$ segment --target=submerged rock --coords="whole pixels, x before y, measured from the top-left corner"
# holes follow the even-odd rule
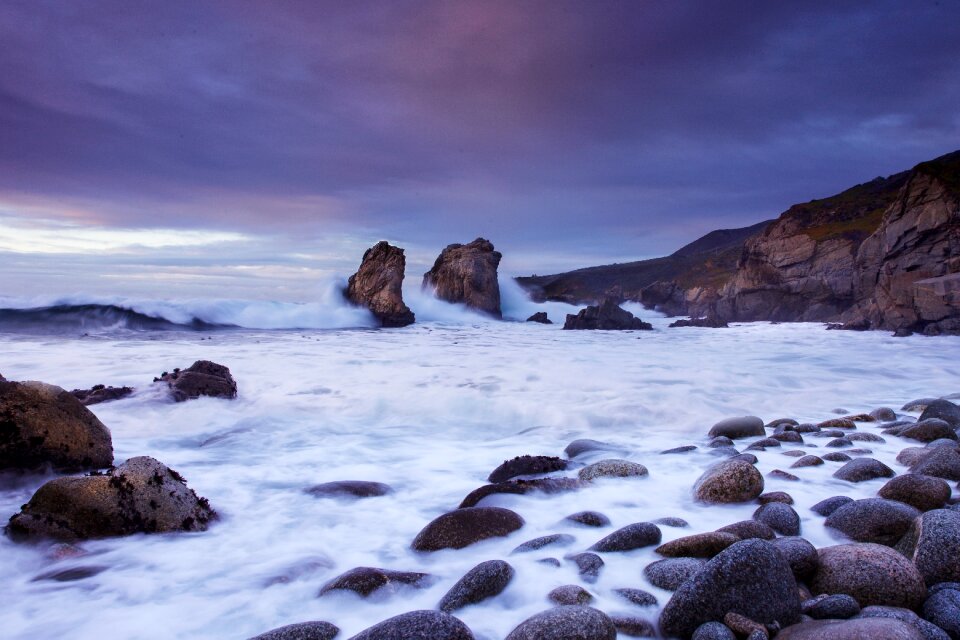
[[[523,495],[533,492],[542,492],[548,494],[562,493],[576,490],[585,485],[580,479],[569,478],[541,478],[529,480],[511,480],[504,482],[485,485],[473,491],[464,498],[458,508],[476,507],[485,497],[496,494],[510,494]]]
[[[507,635],[505,640],[616,640],[617,629],[610,617],[595,609],[584,606],[560,606],[540,613],[524,621]]]
[[[586,605],[593,601],[593,596],[579,585],[561,585],[548,593],[547,598],[552,602],[559,605]]]
[[[590,547],[590,551],[599,552],[617,552],[628,551],[657,544],[661,541],[662,534],[658,526],[648,522],[630,524],[615,531],[602,539]]]
[[[136,533],[160,533],[182,531],[203,531],[216,516],[206,500],[187,487],[181,476],[152,457],[134,457],[123,464],[102,474],[54,479],[41,486],[21,512],[10,519],[7,532],[15,539],[49,538],[66,541],[129,535]]]
[[[668,326],[671,328],[686,327],[709,328],[728,328],[729,326],[726,321],[713,317],[703,317],[701,318],[681,319],[673,322]]]
[[[549,318],[546,312],[537,312],[527,318],[526,322],[533,322],[543,324],[554,324]]]
[[[871,458],[861,458],[849,461],[834,473],[833,477],[851,482],[861,482],[879,478],[887,478],[892,477],[896,474],[891,468],[879,461]]]
[[[675,591],[681,584],[701,570],[707,562],[702,559],[681,557],[679,558],[669,558],[653,562],[644,568],[643,574],[651,584],[659,588],[670,591]]]
[[[918,423],[929,419],[938,419],[944,421],[954,428],[960,428],[960,406],[944,399],[937,399],[930,403],[926,406],[918,419]]]
[[[644,465],[625,460],[617,459],[606,459],[590,465],[581,469],[578,473],[579,479],[588,482],[604,477],[611,478],[640,477],[648,475],[648,470]]]
[[[486,239],[478,238],[469,244],[452,244],[447,246],[438,257],[433,266],[423,277],[423,288],[434,292],[439,299],[454,303],[460,303],[498,318],[501,317],[501,304],[497,270],[503,254],[494,250],[494,245]]]
[[[349,278],[347,287],[344,293],[347,299],[354,304],[369,309],[383,327],[403,327],[415,322],[415,314],[404,304],[402,296],[402,284],[405,273],[405,258],[403,249],[391,245],[384,240],[365,251],[359,270]]]
[[[237,385],[227,367],[210,361],[202,360],[195,362],[185,370],[176,369],[171,373],[164,373],[154,382],[166,382],[171,392],[171,396],[176,402],[180,402],[205,396],[229,399],[234,399],[237,395]]]
[[[383,496],[392,493],[392,488],[384,483],[365,481],[334,481],[313,486],[304,491],[317,497],[348,498],[356,499]]]
[[[323,621],[313,621],[288,625],[268,631],[248,640],[332,640],[339,634],[340,629],[334,625]]]
[[[496,507],[472,507],[460,509],[441,515],[429,523],[416,537],[411,545],[413,550],[427,552],[450,548],[459,549],[488,538],[505,536],[519,529],[525,524],[523,519],[513,511]]]
[[[546,547],[569,546],[575,542],[575,538],[568,534],[551,534],[533,539],[523,543],[514,549],[511,554],[532,552]]]
[[[492,483],[501,483],[518,476],[543,474],[565,470],[568,465],[568,461],[552,456],[540,456],[522,455],[503,462],[488,477],[488,481]]]
[[[404,572],[368,567],[356,567],[332,579],[321,587],[318,596],[323,596],[334,591],[351,591],[362,597],[366,597],[385,588],[393,590],[400,586],[419,587],[427,586],[431,581],[431,575],[415,572]]]
[[[114,462],[111,433],[96,416],[71,394],[59,387],[38,382],[11,382],[1,381],[0,386],[0,469],[32,469],[48,465],[64,470],[108,467]]]
[[[655,551],[661,555],[669,557],[681,557],[712,558],[741,539],[732,533],[718,531],[691,535],[675,539],[660,546]]]
[[[121,387],[115,387],[98,384],[89,389],[74,389],[70,393],[80,401],[84,406],[88,406],[105,402],[117,400],[124,398],[130,395],[134,392],[133,388],[125,386]]]
[[[580,525],[591,527],[603,527],[611,524],[610,519],[605,515],[601,513],[593,511],[581,511],[568,516],[564,519]]]
[[[469,605],[474,604],[498,595],[509,585],[515,574],[513,567],[503,560],[491,560],[479,564],[466,573],[443,597],[438,605],[440,610],[448,613]]]
[[[349,640],[474,640],[474,636],[470,630],[463,622],[449,614],[439,611],[422,610],[405,613],[388,619],[354,636]]]
[[[614,300],[606,298],[598,306],[588,306],[575,315],[568,313],[563,329],[568,330],[653,330],[652,325],[637,318],[631,313],[619,307]]]

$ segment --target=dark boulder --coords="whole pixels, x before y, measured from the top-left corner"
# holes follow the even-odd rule
[[[927,511],[942,508],[951,497],[951,488],[944,479],[911,473],[893,478],[879,490],[878,495],[882,498],[898,501],[912,506],[921,511]]]
[[[956,441],[958,438],[955,427],[943,420],[935,418],[928,418],[911,425],[900,431],[898,435],[901,437],[927,443],[942,439],[946,439]]]
[[[543,324],[553,324],[549,318],[546,312],[537,312],[527,318],[526,322],[533,322]]]
[[[878,498],[871,498],[851,502],[840,507],[830,514],[824,523],[826,527],[835,529],[856,541],[876,543],[891,546],[895,545],[906,532],[920,512],[915,508],[900,502]]]
[[[430,522],[416,537],[411,545],[413,550],[427,552],[450,548],[459,549],[488,538],[506,536],[524,526],[524,520],[511,510],[495,507],[473,507],[459,509],[442,515]]]
[[[804,455],[796,460],[791,466],[791,468],[801,468],[815,466],[819,466],[824,464],[824,460],[816,455]]]
[[[613,444],[590,439],[577,439],[568,444],[564,451],[568,458],[573,459],[583,454],[598,451],[609,451],[620,452],[622,448]]]
[[[938,399],[930,403],[926,406],[918,419],[918,422],[933,418],[945,421],[954,428],[960,428],[960,406],[944,399]]]
[[[187,487],[182,476],[151,457],[135,457],[105,473],[96,473],[86,476],[57,478],[42,485],[20,512],[11,518],[6,531],[16,539],[50,538],[67,541],[128,535],[136,533],[161,533],[181,531],[203,531],[216,516],[206,500]]]
[[[850,619],[860,613],[860,607],[855,598],[845,594],[835,594],[833,595],[821,595],[802,604],[802,612],[814,619]]]
[[[732,534],[736,536],[740,539],[751,539],[756,538],[768,540],[772,540],[776,537],[776,533],[769,525],[757,520],[746,520],[736,522],[722,527],[717,530],[719,532]]]
[[[913,473],[933,476],[955,481],[960,480],[960,450],[950,447],[936,447],[931,449],[930,453],[924,456],[909,469]]]
[[[439,610],[449,613],[469,605],[474,604],[498,595],[504,590],[513,579],[515,572],[511,565],[501,560],[491,560],[479,564],[466,573],[443,597],[438,605]]]
[[[960,512],[942,509],[937,509],[925,513],[917,518],[895,548],[912,561],[920,572],[928,586],[944,582],[953,582],[960,581]]]
[[[391,487],[383,483],[368,481],[334,481],[313,486],[304,491],[316,497],[356,499],[374,497],[380,497],[392,493]]]
[[[13,469],[32,469],[49,465],[62,470],[109,467],[114,462],[111,434],[99,419],[72,395],[59,387],[38,382],[4,382],[0,383],[0,470]]]
[[[133,388],[125,386],[121,387],[115,387],[98,384],[89,389],[74,389],[70,393],[81,402],[84,406],[88,406],[105,402],[117,400],[124,398],[130,395],[134,392]]]
[[[817,550],[811,543],[803,538],[789,536],[774,539],[771,542],[786,559],[797,579],[805,581],[816,572],[819,562],[819,558]]]
[[[656,606],[658,602],[655,596],[646,591],[632,588],[618,588],[613,590],[614,593],[635,605],[643,607]]]
[[[763,422],[759,417],[753,416],[744,416],[725,419],[715,424],[708,432],[708,437],[719,437],[723,436],[733,440],[743,438],[757,436],[765,436],[765,431]]]
[[[581,511],[568,516],[564,519],[580,525],[597,528],[607,526],[611,524],[610,519],[605,515],[601,513],[593,511]]]
[[[518,476],[547,474],[553,472],[566,470],[568,462],[560,458],[551,456],[539,456],[523,455],[504,462],[488,475],[488,481],[492,483],[501,483]]]
[[[912,608],[919,607],[925,599],[926,589],[922,576],[909,560],[891,548],[879,544],[862,543],[839,545],[819,549],[819,568],[809,583],[812,594],[846,594],[855,598],[861,607],[877,605]]]
[[[644,465],[626,460],[616,459],[606,459],[589,465],[579,470],[578,475],[579,479],[586,482],[590,482],[599,478],[613,478],[640,477],[648,475],[648,470]]]
[[[621,308],[614,300],[608,298],[596,306],[588,306],[575,315],[568,313],[563,329],[568,330],[653,330],[652,325],[637,318],[631,313]]]
[[[153,381],[166,383],[171,392],[171,396],[176,402],[180,402],[205,396],[229,399],[234,399],[237,395],[237,385],[227,367],[210,361],[200,360],[183,370],[174,369],[173,373],[164,373]]]
[[[777,623],[785,626],[800,620],[800,602],[796,581],[789,565],[781,553],[770,543],[762,540],[747,540],[736,543],[708,562],[702,570],[681,585],[661,612],[660,619],[661,632],[669,636],[690,637],[699,626],[706,622],[723,620],[728,613],[736,613],[763,624]]]
[[[661,530],[654,524],[647,522],[634,523],[618,529],[591,546],[589,550],[595,552],[617,552],[628,551],[660,543],[662,537]]]
[[[926,620],[944,630],[952,640],[960,640],[960,590],[952,589],[944,589],[932,594],[925,602],[923,608],[923,615]]]
[[[703,318],[680,319],[673,322],[669,326],[670,328],[685,327],[710,328],[728,328],[729,324],[725,321],[714,317],[701,317]]]
[[[718,531],[691,535],[673,540],[662,545],[655,550],[658,554],[670,557],[681,557],[712,558],[741,539],[732,533]]]
[[[816,620],[802,623],[785,628],[776,635],[777,640],[924,640],[924,636],[912,625],[895,619],[873,618],[860,618],[849,620]]]
[[[593,596],[579,585],[561,585],[548,593],[547,598],[552,602],[558,605],[586,605],[593,601]]]
[[[744,460],[733,458],[708,469],[697,481],[694,488],[694,493],[697,500],[711,504],[746,502],[753,500],[763,492],[764,483],[762,475],[753,465]]]
[[[467,244],[450,244],[440,253],[433,266],[423,277],[423,289],[433,291],[437,298],[452,303],[462,303],[469,307],[496,317],[501,317],[501,301],[497,270],[503,254],[494,250],[494,245],[486,239],[479,238]]]
[[[585,485],[580,480],[572,478],[539,478],[530,480],[511,480],[504,482],[485,485],[473,491],[465,497],[458,507],[462,509],[476,506],[486,497],[496,494],[508,494],[523,495],[534,492],[542,492],[548,494],[560,493],[577,490]]]
[[[861,482],[871,480],[878,478],[886,478],[893,477],[896,473],[890,468],[881,462],[871,458],[859,458],[846,463],[832,475],[836,478],[851,482]]]
[[[466,625],[458,619],[446,613],[438,611],[421,610],[405,613],[386,620],[354,636],[349,640],[474,640],[474,636]]]
[[[317,596],[323,596],[334,591],[351,591],[363,597],[367,597],[377,591],[379,596],[383,589],[392,592],[404,586],[418,588],[426,587],[432,582],[432,578],[427,574],[415,572],[405,572],[369,567],[356,567],[332,579],[322,586]]]
[[[512,554],[532,552],[546,547],[565,546],[569,546],[575,542],[575,538],[567,534],[553,534],[542,536],[525,542],[513,549]]]
[[[896,414],[893,409],[886,407],[882,407],[872,410],[869,415],[876,419],[877,421],[888,422],[895,421],[897,418]]]
[[[248,640],[331,640],[340,633],[340,629],[334,625],[324,621],[312,621],[283,626],[258,635]]]
[[[588,552],[585,552],[569,556],[566,558],[577,565],[579,575],[585,582],[594,583],[598,580],[600,572],[605,564],[601,557],[594,553]]]
[[[699,626],[694,632],[692,636],[692,640],[736,640],[736,634],[721,622],[714,621],[707,622]]]
[[[405,273],[405,258],[403,249],[391,245],[384,240],[365,251],[359,270],[349,278],[345,296],[351,303],[369,309],[383,327],[403,327],[415,322],[415,314],[403,303],[402,286]]]
[[[680,557],[682,558],[669,558],[653,562],[644,568],[643,575],[650,583],[659,588],[670,591],[675,591],[681,584],[701,570],[706,564],[705,560],[694,558]]]
[[[766,504],[774,502],[778,502],[789,505],[794,505],[794,498],[788,493],[781,491],[774,491],[762,494],[757,499],[758,503],[762,504]]]
[[[616,640],[617,630],[612,620],[605,614],[595,609],[584,606],[560,606],[540,613],[524,621],[506,636],[506,640]]]
[[[925,620],[909,609],[900,607],[878,606],[863,607],[863,609],[855,618],[881,618],[897,620],[910,625],[919,631],[924,640],[950,640],[949,636],[939,627]]]
[[[754,512],[753,518],[759,522],[765,524],[775,531],[783,535],[790,536],[798,535],[800,531],[800,520],[799,516],[793,508],[786,504],[774,502],[763,505]]]

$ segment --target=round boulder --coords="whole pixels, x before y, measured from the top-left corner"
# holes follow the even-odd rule
[[[564,451],[568,458],[572,459],[586,453],[597,451],[620,451],[622,447],[612,444],[590,439],[577,439],[568,444]]]
[[[644,567],[643,574],[650,583],[659,588],[670,591],[675,591],[681,584],[701,570],[706,563],[705,560],[693,558],[668,558],[663,560],[656,561]]]
[[[362,597],[366,597],[385,588],[389,591],[405,586],[419,588],[427,585],[431,580],[428,574],[413,572],[404,572],[368,567],[356,567],[332,579],[322,586],[317,596],[323,596],[335,591],[351,591]]]
[[[879,498],[872,498],[855,501],[841,506],[828,516],[825,521],[825,526],[835,529],[856,541],[876,543],[892,546],[897,543],[910,527],[914,519],[921,514],[917,509],[903,503]]]
[[[49,465],[61,470],[74,470],[108,467],[113,464],[113,450],[110,432],[97,417],[70,393],[59,387],[38,382],[14,382],[0,381],[0,471],[7,469],[31,469]]]
[[[504,462],[489,474],[488,481],[492,483],[501,483],[518,476],[543,474],[565,470],[569,463],[559,457],[522,455]]]
[[[594,511],[581,511],[568,516],[564,519],[580,525],[591,527],[600,527],[609,526],[611,523],[610,519],[604,514]]]
[[[392,493],[391,487],[383,483],[367,481],[334,481],[313,486],[304,491],[314,496],[347,499],[355,499],[384,496]]]
[[[593,600],[593,596],[579,585],[574,585],[573,584],[560,586],[552,590],[547,596],[548,600],[559,605],[584,605],[588,604]]]
[[[931,623],[943,629],[952,640],[960,638],[960,590],[950,589],[944,589],[932,594],[924,604],[923,609],[924,618]]]
[[[914,507],[921,511],[926,511],[942,508],[951,497],[951,489],[947,482],[939,478],[911,473],[893,478],[879,490],[878,495],[882,498],[898,501]]]
[[[415,538],[411,546],[413,550],[429,552],[444,549],[459,549],[489,538],[506,536],[522,527],[526,523],[519,515],[507,509],[496,507],[467,507],[444,514],[431,521]]]
[[[768,540],[772,540],[776,537],[776,533],[771,527],[764,523],[756,520],[745,520],[721,527],[717,531],[723,533],[729,533],[734,535],[741,539],[747,539],[758,538]]]
[[[589,551],[600,552],[615,552],[628,551],[660,543],[662,535],[658,526],[648,522],[630,524],[615,531],[590,547]]]
[[[818,550],[806,539],[799,537],[781,537],[770,541],[787,560],[797,580],[805,580],[815,573],[819,564]]]
[[[512,580],[515,574],[514,569],[507,563],[501,560],[492,560],[481,563],[470,570],[445,594],[438,605],[439,610],[449,613],[465,606],[477,603],[500,594]]]
[[[800,602],[796,580],[790,567],[783,555],[770,543],[762,540],[745,540],[733,545],[708,562],[702,570],[681,585],[661,612],[660,619],[661,630],[665,635],[688,638],[702,623],[721,620],[729,613],[737,613],[763,624],[776,622],[785,625],[800,621]]]
[[[794,536],[799,534],[800,530],[800,519],[798,514],[793,508],[786,504],[776,502],[763,505],[754,512],[753,518],[759,522],[765,524],[778,533],[787,536]]]
[[[288,625],[268,631],[248,640],[331,640],[341,631],[335,625],[321,621],[313,621]]]
[[[349,640],[474,640],[473,634],[463,622],[447,613],[436,611],[422,610],[405,613],[386,620],[354,636]]]
[[[946,439],[956,441],[958,438],[954,427],[945,421],[937,418],[928,418],[909,426],[901,431],[898,435],[901,437],[927,443],[942,439]]]
[[[895,411],[888,407],[882,407],[872,410],[869,415],[881,422],[890,422],[896,420],[897,418]]]
[[[195,362],[185,370],[175,369],[173,373],[164,373],[154,382],[166,382],[172,396],[176,403],[205,396],[218,398],[233,399],[237,397],[237,385],[227,367],[210,361],[203,360]]]
[[[723,420],[715,424],[708,433],[708,437],[712,438],[722,436],[729,438],[733,440],[741,438],[765,435],[764,424],[760,418],[755,416],[743,416]]]
[[[910,471],[913,473],[933,476],[955,481],[960,480],[960,450],[950,447],[934,447],[911,466]]]
[[[607,459],[592,464],[579,470],[578,475],[581,481],[589,482],[602,477],[618,478],[648,476],[648,470],[644,465],[621,459]]]
[[[598,610],[584,606],[560,606],[540,613],[524,621],[507,635],[505,640],[616,640],[617,629],[610,617]]]
[[[909,560],[891,548],[879,544],[864,543],[831,546],[819,550],[819,568],[809,583],[812,594],[846,594],[855,598],[861,607],[876,605],[915,608],[921,605],[926,595],[926,588],[921,574]]]
[[[763,476],[752,464],[744,460],[735,458],[720,463],[707,470],[697,481],[694,488],[694,494],[697,500],[710,504],[716,504],[746,502],[753,500],[763,492],[764,484]]]
[[[895,619],[879,618],[862,618],[849,620],[816,620],[802,623],[785,628],[776,635],[777,640],[857,640],[861,639],[906,640],[924,640],[924,636],[914,627],[907,623]]]
[[[886,478],[893,477],[896,473],[890,468],[881,462],[871,458],[860,458],[849,461],[833,474],[835,478],[851,482],[861,482],[879,478]]]
[[[802,612],[814,619],[848,619],[860,613],[860,607],[855,598],[845,594],[835,594],[819,596],[802,604]]]
[[[728,532],[708,532],[700,534],[696,534],[679,538],[661,545],[655,550],[658,554],[669,557],[681,557],[712,558],[741,539],[738,536]]]
[[[822,516],[828,516],[842,506],[853,502],[854,500],[846,496],[835,496],[819,502],[811,507],[811,511],[812,511]]]
[[[123,464],[106,472],[86,476],[57,478],[42,485],[20,512],[11,518],[6,531],[15,539],[50,538],[67,541],[128,535],[136,533],[161,533],[181,531],[204,531],[216,515],[205,498],[199,498],[185,483],[184,478],[155,459],[143,456],[132,458]]]
[[[938,509],[927,512],[915,519],[910,528],[895,548],[912,561],[920,572],[928,586],[944,582],[960,581],[960,512],[942,509]]]
[[[926,406],[918,419],[918,423],[931,418],[942,420],[955,428],[960,428],[960,406],[944,399],[938,399],[930,403]]]
[[[513,549],[512,554],[532,552],[546,547],[557,546],[568,546],[575,542],[575,538],[568,534],[551,534],[546,536],[542,536],[525,542]]]
[[[702,624],[695,630],[692,636],[692,640],[736,640],[736,634],[721,622],[712,621]]]

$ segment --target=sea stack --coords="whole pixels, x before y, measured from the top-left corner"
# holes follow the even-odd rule
[[[354,304],[368,308],[378,320],[383,327],[402,327],[414,323],[415,315],[404,303],[402,297],[402,286],[405,270],[405,258],[403,249],[392,245],[385,241],[381,241],[365,252],[360,266],[357,272],[349,278],[345,296]]]
[[[423,288],[433,289],[437,298],[454,303],[460,303],[498,318],[502,317],[497,269],[502,257],[500,252],[495,251],[494,246],[489,240],[478,238],[469,244],[451,244],[442,251],[430,271],[425,274],[423,280]]]

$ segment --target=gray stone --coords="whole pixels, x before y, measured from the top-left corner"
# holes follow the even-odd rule
[[[598,580],[599,574],[604,565],[604,561],[596,553],[584,552],[566,557],[577,565],[579,575],[585,582],[594,583]]]
[[[924,636],[911,625],[897,620],[877,618],[864,618],[848,620],[818,620],[802,623],[785,628],[777,634],[776,640],[924,640]]]
[[[757,498],[758,503],[762,504],[766,504],[774,502],[778,502],[790,505],[794,504],[794,500],[790,494],[782,491],[775,491],[762,494]]]
[[[341,631],[335,625],[321,621],[312,621],[283,626],[258,635],[248,640],[331,640]]]
[[[349,640],[474,640],[474,636],[469,629],[463,622],[449,614],[439,611],[421,610],[406,613],[390,618],[354,636]]]
[[[565,330],[653,330],[652,325],[643,321],[619,306],[615,300],[606,298],[597,305],[592,305],[580,310],[577,314],[567,314],[563,328]]]
[[[563,585],[554,589],[548,593],[547,598],[552,602],[559,605],[586,605],[593,601],[593,596],[579,585]]]
[[[741,539],[737,535],[725,532],[708,532],[679,538],[661,545],[655,551],[661,555],[669,557],[683,557],[712,558]]]
[[[723,420],[715,424],[708,433],[708,437],[713,437],[724,436],[734,440],[742,438],[765,435],[764,424],[762,420],[755,416],[743,416]]]
[[[489,538],[506,536],[519,529],[525,524],[522,518],[511,510],[495,507],[467,507],[441,515],[428,524],[416,537],[411,545],[413,550],[427,552],[450,548],[459,549]]]
[[[661,451],[660,454],[663,455],[675,454],[686,453],[693,451],[697,449],[697,447],[693,445],[685,445]]]
[[[549,477],[526,480],[522,479],[514,479],[505,482],[485,485],[474,490],[463,499],[458,508],[477,507],[482,500],[491,495],[506,494],[525,495],[529,493],[540,492],[547,494],[563,493],[580,489],[585,485],[579,479],[562,477]]]
[[[644,568],[643,573],[649,582],[659,588],[670,591],[675,591],[681,584],[701,570],[707,561],[701,559],[681,557],[682,558],[669,558],[653,562]]]
[[[806,580],[815,573],[819,565],[819,556],[816,548],[804,538],[788,536],[774,539],[770,541],[785,558],[790,566],[797,580]]]
[[[589,439],[577,439],[568,444],[564,451],[568,458],[573,459],[585,453],[597,451],[621,451],[621,448],[616,445]]]
[[[939,398],[928,397],[909,401],[901,407],[901,411],[914,412],[923,412],[931,403],[936,402]]]
[[[633,523],[615,531],[590,547],[590,551],[599,552],[615,552],[628,551],[661,543],[662,534],[658,526],[648,522]]]
[[[893,478],[882,487],[878,493],[880,497],[905,503],[914,507],[921,511],[927,511],[942,508],[951,497],[951,488],[943,479],[918,474],[910,473]]]
[[[720,622],[712,621],[700,625],[694,632],[692,636],[692,640],[736,640],[736,635],[727,626]]]
[[[676,517],[663,517],[652,521],[654,524],[676,528],[688,528],[689,524],[686,520]]]
[[[848,462],[852,459],[850,455],[840,452],[833,452],[831,453],[825,454],[821,457],[824,461],[837,462]]]
[[[427,586],[432,582],[431,575],[415,572],[404,572],[368,567],[356,567],[332,579],[322,586],[317,596],[323,596],[335,591],[351,591],[363,597],[367,597],[374,593],[385,589],[389,592],[393,592],[405,586],[409,587],[420,588]]]
[[[947,447],[937,447],[931,449],[929,453],[920,460],[911,466],[910,472],[914,473],[933,476],[955,481],[960,480],[960,450]]]
[[[769,503],[758,508],[753,515],[754,519],[767,525],[775,531],[783,535],[792,536],[798,535],[800,531],[800,520],[799,516],[793,508],[788,505],[781,503]]]
[[[564,519],[584,526],[593,527],[603,527],[611,524],[610,519],[602,513],[591,511],[583,511],[569,515]]]
[[[748,462],[734,458],[718,464],[707,470],[697,481],[694,488],[694,493],[697,500],[711,504],[746,502],[753,500],[763,492],[764,484],[763,477],[755,467]]]
[[[635,605],[640,606],[657,606],[657,600],[655,596],[643,590],[632,588],[619,588],[613,590],[613,592]]]
[[[313,486],[304,491],[317,497],[324,497],[353,499],[384,496],[392,493],[391,487],[383,483],[366,481],[334,481]]]
[[[888,422],[896,420],[897,418],[896,414],[893,409],[886,407],[880,407],[870,412],[870,415],[879,421]]]
[[[518,476],[537,475],[566,470],[569,462],[557,457],[523,455],[504,462],[488,475],[488,481],[492,483],[501,483]]]
[[[845,437],[852,442],[869,442],[881,444],[887,441],[883,438],[875,434],[867,432],[858,432],[854,433],[850,433]]]
[[[804,455],[792,464],[790,468],[800,468],[823,465],[825,461],[816,455]]]
[[[617,630],[612,620],[605,614],[595,609],[584,606],[560,606],[540,613],[524,621],[507,635],[505,640],[616,640]]]
[[[835,496],[819,502],[811,507],[811,511],[812,511],[822,516],[828,516],[840,507],[853,502],[854,500],[846,496]]]
[[[924,409],[918,420],[921,422],[927,419],[934,418],[942,420],[946,422],[955,428],[960,428],[960,406],[944,399],[938,399],[928,404]]]
[[[926,620],[944,630],[952,640],[960,640],[960,591],[951,589],[945,589],[932,594],[923,605],[923,613]]]
[[[928,418],[919,421],[903,430],[899,434],[900,437],[915,440],[926,443],[941,439],[957,440],[956,427],[941,419],[935,418]]]
[[[439,610],[449,613],[466,606],[480,602],[500,594],[513,579],[515,572],[511,565],[501,560],[490,560],[479,564],[466,573],[443,597],[438,605]]]
[[[568,534],[550,534],[552,535],[542,536],[525,542],[513,549],[512,554],[531,552],[547,547],[556,546],[569,546],[575,542],[575,538]]]
[[[648,469],[643,465],[626,460],[616,459],[607,459],[592,464],[579,470],[578,475],[580,480],[588,482],[604,477],[613,478],[635,477],[648,476]]]
[[[615,614],[610,616],[611,621],[613,622],[619,634],[631,637],[652,638],[656,637],[656,630],[653,624],[646,620],[635,616],[623,615],[617,615]]]
[[[879,498],[871,498],[856,501],[843,505],[828,516],[824,524],[859,542],[870,542],[892,546],[897,543],[910,527],[913,521],[921,513],[916,509],[903,503]]]
[[[758,538],[768,540],[773,540],[776,536],[776,532],[766,523],[755,520],[747,520],[730,524],[720,528],[718,532],[730,533],[741,539],[747,539]]]
[[[812,594],[846,594],[855,598],[861,607],[877,605],[913,608],[919,607],[927,594],[922,576],[911,562],[891,548],[871,543],[837,545],[819,549],[819,567],[809,584]]]
[[[872,480],[878,478],[886,478],[893,477],[896,473],[890,468],[881,462],[871,458],[860,458],[848,462],[833,474],[835,478],[851,482],[860,482]]]
[[[937,509],[925,513],[916,519],[895,548],[914,563],[928,586],[944,582],[960,581],[960,512],[942,509]]]
[[[819,596],[802,604],[802,612],[814,619],[848,619],[860,613],[860,607],[855,598],[845,594],[835,594]]]
[[[887,618],[901,621],[912,626],[919,631],[925,640],[950,640],[949,636],[940,628],[921,618],[911,610],[899,607],[871,606],[863,609],[857,618]]]

